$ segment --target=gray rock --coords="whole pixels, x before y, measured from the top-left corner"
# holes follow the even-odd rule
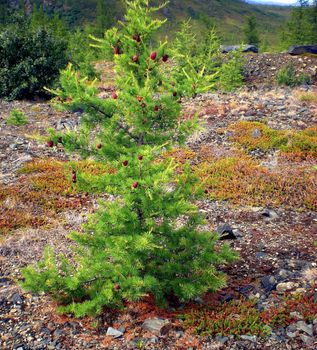
[[[241,339],[256,343],[257,341],[257,337],[254,335],[241,335],[241,337],[240,335]]]
[[[224,344],[230,339],[227,337],[221,336],[217,336],[215,339],[216,341],[222,344]]]
[[[264,259],[268,257],[268,254],[263,252],[260,252],[256,253],[256,258],[259,259]]]
[[[115,329],[111,327],[110,326],[107,330],[106,336],[110,336],[114,338],[118,338],[122,336],[123,334],[124,333],[119,330]]]
[[[12,297],[12,303],[16,305],[21,305],[23,303],[23,299],[21,297],[18,293],[15,293]]]
[[[305,323],[307,322],[302,321],[298,321],[296,324],[297,329],[302,331],[306,333],[310,336],[313,336],[313,325],[309,324]]]
[[[226,240],[237,239],[236,235],[234,234],[233,229],[230,225],[226,224],[225,224],[223,225],[222,225],[217,228],[217,232],[220,236],[220,240]]]
[[[277,283],[276,282],[276,278],[275,280],[274,276],[265,276],[261,278],[261,283],[265,291],[266,292],[268,293],[272,291],[276,288]]]
[[[159,335],[163,335],[167,333],[169,328],[170,322],[167,320],[162,319],[158,318],[154,318],[150,319],[146,319],[142,325],[142,329],[147,331],[153,334]]]
[[[289,54],[294,55],[299,55],[308,53],[311,54],[317,54],[317,45],[296,45],[289,47],[288,52]]]
[[[280,283],[276,286],[276,290],[279,292],[284,292],[289,291],[297,287],[298,285],[296,283],[292,282],[282,282],[284,283]]]
[[[302,320],[303,318],[303,317],[299,312],[295,311],[294,312],[290,312],[290,316],[296,320]]]
[[[252,137],[255,138],[259,138],[263,135],[262,134],[261,130],[260,130],[256,128],[252,131]]]
[[[289,274],[286,270],[282,269],[283,270],[280,270],[278,274],[280,278],[284,278],[283,279],[287,278]]]
[[[268,208],[265,208],[261,213],[262,216],[268,218],[272,219],[276,219],[278,218],[278,214],[273,210]]]
[[[300,334],[300,337],[303,342],[308,345],[313,344],[314,340],[314,338],[312,337],[310,337],[304,334]]]
[[[246,285],[242,287],[238,288],[239,293],[240,293],[246,297],[248,297],[253,290],[254,290],[254,286],[250,284]]]
[[[184,331],[177,331],[175,332],[176,338],[181,338],[185,335]]]
[[[65,334],[64,330],[60,329],[56,329],[53,334],[54,338],[58,338],[64,335]]]
[[[223,303],[227,303],[233,300],[233,296],[230,294],[225,294],[225,295],[221,297],[221,302]]]
[[[222,44],[220,49],[222,53],[228,53],[233,51],[240,50],[240,48],[243,53],[249,52],[258,53],[259,51],[257,46],[253,45],[227,45],[229,46],[223,45]]]
[[[292,338],[296,338],[297,334],[296,332],[286,332],[287,337]]]
[[[158,337],[154,336],[150,338],[148,342],[151,344],[154,344],[158,342]]]

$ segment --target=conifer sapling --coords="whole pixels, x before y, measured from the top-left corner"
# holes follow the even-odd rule
[[[120,42],[120,55],[114,55],[116,77],[115,84],[120,100],[99,98],[96,84],[79,78],[70,65],[61,75],[61,88],[55,92],[65,109],[82,108],[84,112],[81,122],[81,129],[77,132],[70,132],[63,136],[65,149],[78,152],[84,157],[95,157],[96,161],[107,163],[115,172],[89,175],[82,173],[77,177],[76,171],[72,171],[72,180],[82,191],[113,194],[116,200],[100,202],[100,207],[80,232],[73,232],[70,236],[74,243],[72,257],[56,257],[51,249],[46,250],[43,260],[35,266],[29,266],[23,270],[25,289],[48,292],[61,303],[61,311],[73,313],[77,316],[102,313],[104,307],[119,307],[130,301],[139,300],[147,295],[152,295],[159,304],[164,305],[170,300],[189,300],[206,292],[217,290],[225,285],[225,276],[217,270],[217,265],[232,261],[235,257],[227,245],[218,246],[218,235],[210,231],[203,217],[193,202],[203,192],[187,164],[181,173],[176,172],[177,166],[172,159],[161,156],[164,149],[169,149],[175,144],[183,144],[191,133],[197,129],[197,120],[181,120],[181,108],[175,86],[179,86],[177,79],[160,67],[164,59],[150,62],[149,58],[153,52],[164,52],[167,42],[159,43],[153,51],[153,38],[159,28],[164,24],[166,20],[153,19],[151,15],[162,8],[150,6],[148,0],[126,1],[127,11],[124,22],[120,23],[120,30],[113,28],[106,33],[104,40],[96,39],[100,48],[111,47]],[[99,141],[102,145],[102,152],[96,152],[95,146]],[[136,30],[142,41],[135,37]]]

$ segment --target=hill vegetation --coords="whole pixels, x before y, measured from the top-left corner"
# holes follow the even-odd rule
[[[265,46],[277,46],[279,38],[276,34],[290,17],[291,8],[283,6],[265,6],[250,4],[242,0],[185,0],[181,1],[175,0],[171,0],[167,6],[161,10],[161,15],[169,20],[162,34],[168,34],[173,37],[176,30],[179,26],[180,22],[188,18],[192,19],[194,26],[198,32],[205,30],[206,27],[215,26],[220,34],[221,38],[224,43],[237,44],[242,42],[244,38],[243,28],[247,17],[252,15],[256,18],[262,40]],[[106,0],[102,1],[94,0],[82,1],[84,0],[58,0],[53,2],[45,0],[25,0],[26,10],[31,11],[33,5],[43,5],[46,12],[50,14],[57,13],[72,27],[80,25],[86,25],[96,20],[98,7],[102,3],[105,14],[105,21],[110,28],[114,23],[116,19],[121,18],[124,12],[124,7],[122,1]],[[1,0],[0,4],[4,8],[18,8],[22,1],[17,0]]]

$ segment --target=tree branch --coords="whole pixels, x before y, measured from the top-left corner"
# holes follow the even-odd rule
[[[130,132],[128,127],[124,126],[123,124],[118,121],[117,123],[116,123],[118,127],[122,130],[131,138],[137,142],[139,142],[139,138],[135,136]],[[91,105],[90,107],[96,111],[96,112],[101,114],[110,119],[112,116],[113,115],[109,115],[95,106]]]

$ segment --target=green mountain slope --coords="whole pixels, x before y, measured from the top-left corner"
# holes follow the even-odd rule
[[[263,41],[267,40],[271,45],[275,45],[279,39],[277,34],[290,15],[290,8],[281,6],[265,6],[249,4],[243,1],[237,0],[185,0],[181,1],[175,0],[171,0],[168,6],[168,12],[170,20],[169,23],[172,29],[177,22],[187,17],[191,17],[198,28],[204,30],[204,24],[212,23],[216,26],[222,38],[225,43],[240,43],[243,39],[243,28],[246,16],[255,15],[257,19],[259,32]]]
[[[167,17],[169,20],[165,30],[169,36],[173,36],[179,24],[179,22],[187,18],[192,18],[193,23],[197,31],[206,30],[206,26],[215,25],[218,30],[220,35],[225,43],[240,43],[243,39],[243,28],[246,16],[255,15],[258,21],[259,31],[263,41],[268,41],[271,47],[275,45],[278,41],[278,31],[290,15],[290,8],[281,6],[267,6],[250,4],[242,0],[170,0],[169,4],[162,11],[162,16]],[[32,3],[43,4],[47,12],[57,12],[71,25],[76,25],[94,21],[96,14],[96,6],[97,0],[24,0],[30,9]],[[108,8],[112,11],[112,15],[117,18],[122,16],[124,10],[123,5],[121,0],[104,0]],[[21,0],[0,0],[0,3],[6,1],[17,7]],[[153,3],[160,3],[160,0],[154,0]]]

